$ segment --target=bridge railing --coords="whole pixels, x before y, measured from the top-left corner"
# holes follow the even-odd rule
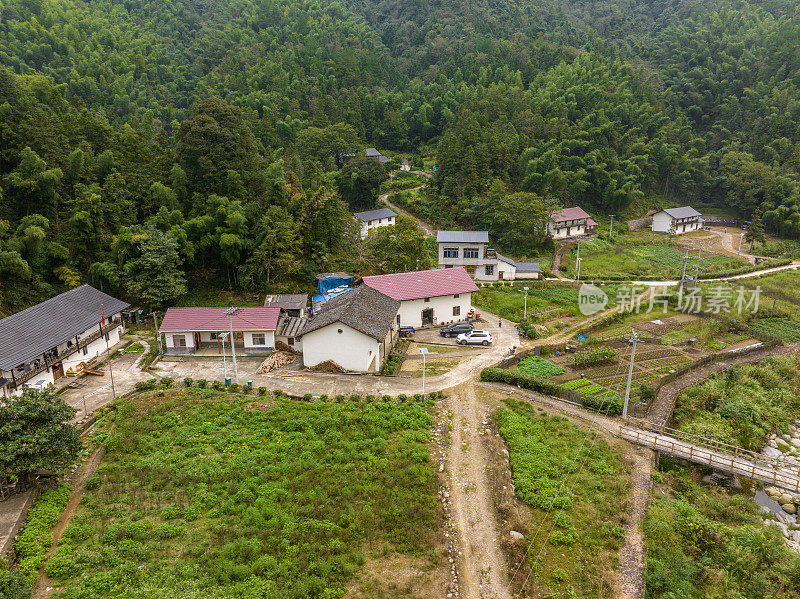
[[[620,424],[620,436],[628,441],[690,461],[758,481],[768,483],[795,492],[800,492],[800,468],[789,468],[781,467],[769,462],[752,460],[743,455],[725,454],[704,446],[692,444],[688,439],[681,440],[644,429],[638,429]]]
[[[691,434],[680,430],[667,427],[660,427],[643,419],[629,418],[627,424],[632,427],[666,436],[699,447],[741,458],[760,464],[772,467],[785,468],[796,468],[800,474],[800,469],[795,463],[791,462],[785,457],[769,457],[759,453],[702,436],[698,434]]]

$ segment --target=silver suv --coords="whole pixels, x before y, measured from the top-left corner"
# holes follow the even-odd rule
[[[474,330],[470,332],[458,335],[457,339],[457,343],[461,345],[473,344],[474,345],[482,345],[487,346],[493,342],[493,337],[487,332],[478,330]]]

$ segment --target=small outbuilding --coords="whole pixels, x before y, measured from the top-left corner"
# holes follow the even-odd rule
[[[264,304],[265,307],[278,307],[288,316],[299,317],[301,318],[306,316],[307,307],[309,298],[308,294],[271,294],[266,296]]]
[[[390,353],[398,337],[395,319],[401,303],[368,286],[363,285],[327,301],[314,316],[305,323],[302,336],[303,364],[309,368],[330,360],[345,370],[361,372],[379,372],[386,358]]]
[[[233,309],[233,313],[229,316],[225,307],[173,307],[168,309],[161,323],[159,331],[165,338],[166,354],[194,354],[200,350],[204,350],[211,354],[223,355],[223,334],[233,331],[233,343],[237,349],[251,355],[267,355],[275,349],[275,334],[281,310],[277,307],[242,307]],[[226,341],[226,347],[230,347],[230,341]]]

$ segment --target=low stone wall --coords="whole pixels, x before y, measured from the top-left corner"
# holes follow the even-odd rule
[[[628,226],[631,231],[644,229],[649,228],[652,224],[652,217],[646,217],[646,218],[631,220],[627,221]]]

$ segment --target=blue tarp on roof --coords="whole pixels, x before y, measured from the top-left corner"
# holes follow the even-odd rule
[[[354,281],[354,277],[343,273],[336,273],[330,275],[317,277],[317,289],[320,294],[324,294],[331,290],[345,286],[352,286]]]
[[[325,293],[321,293],[312,297],[312,314],[316,314],[321,307],[328,301],[333,298],[352,290],[353,288],[350,286],[345,285],[331,290]]]

